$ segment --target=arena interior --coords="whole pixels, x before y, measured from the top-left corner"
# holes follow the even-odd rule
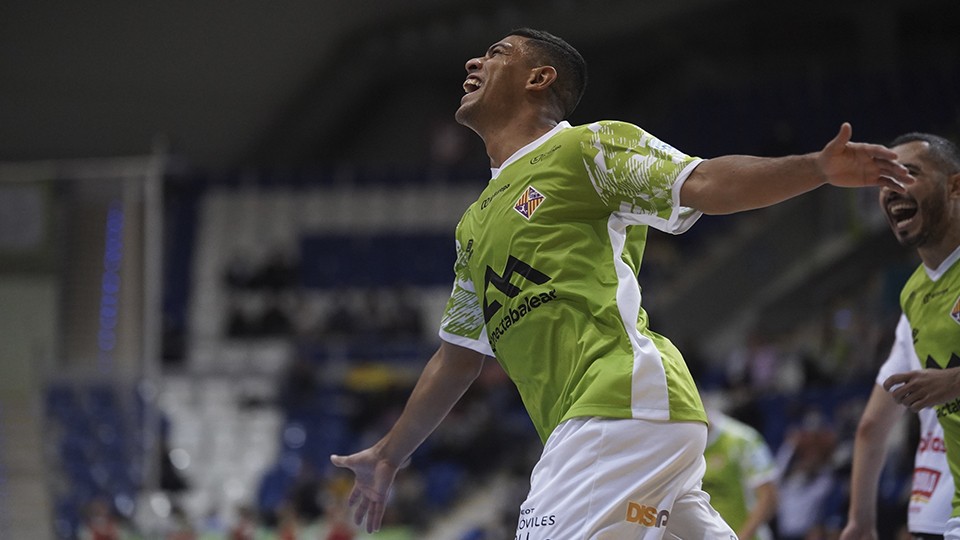
[[[613,118],[635,123],[690,155],[780,155],[816,151],[848,120],[858,141],[885,143],[905,131],[927,131],[960,140],[960,3],[950,0],[844,0],[776,3],[753,0],[542,0],[465,3],[448,0],[130,3],[111,0],[97,3],[5,2],[0,10],[0,540],[92,539],[91,523],[108,523],[129,539],[224,539],[246,519],[262,539],[366,538],[343,503],[352,483],[327,458],[360,449],[379,438],[396,418],[422,367],[438,344],[437,327],[452,284],[453,226],[489,179],[489,163],[479,138],[454,122],[467,60],[518,26],[542,27],[579,47],[591,70],[587,92],[571,123]],[[809,527],[833,539],[845,523],[853,432],[899,316],[898,291],[918,260],[892,239],[873,191],[824,188],[769,209],[703,219],[677,238],[652,231],[640,279],[652,327],[677,342],[703,391],[721,397],[731,413],[759,429],[776,454],[809,451],[830,488],[821,493],[788,492],[780,506],[812,504]],[[478,381],[398,477],[378,539],[479,540],[511,538],[540,443],[512,385],[493,361]],[[916,426],[905,420],[880,482],[881,534],[893,539],[905,522]]]

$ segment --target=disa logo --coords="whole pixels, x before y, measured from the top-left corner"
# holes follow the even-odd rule
[[[648,527],[654,527],[659,528],[665,526],[668,521],[670,513],[668,510],[658,510],[656,507],[639,504],[631,501],[628,504],[625,521],[635,523]]]

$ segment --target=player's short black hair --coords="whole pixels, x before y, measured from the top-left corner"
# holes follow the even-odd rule
[[[548,32],[525,27],[512,30],[509,35],[514,35],[526,38],[537,56],[535,60],[554,67],[558,73],[557,81],[553,85],[559,98],[564,118],[569,117],[578,105],[585,91],[587,80],[587,73],[586,62],[578,51],[564,40]]]
[[[927,133],[917,132],[913,132],[899,135],[888,145],[890,148],[912,142],[924,142],[928,143],[930,156],[943,168],[943,172],[950,175],[960,172],[960,149],[951,141],[943,137]]]

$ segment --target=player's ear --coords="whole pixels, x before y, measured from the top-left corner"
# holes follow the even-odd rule
[[[531,69],[528,79],[526,87],[531,90],[545,90],[555,83],[557,76],[557,72],[555,68],[551,66],[539,66]]]
[[[960,199],[960,172],[957,172],[948,177],[948,193],[951,198],[956,198]]]

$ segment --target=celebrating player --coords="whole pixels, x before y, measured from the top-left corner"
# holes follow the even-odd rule
[[[532,475],[529,495],[520,510],[517,539],[645,538],[734,538],[734,533],[711,506],[700,486],[705,466],[706,414],[683,358],[669,340],[651,330],[641,300],[638,275],[648,226],[672,233],[684,233],[704,213],[729,213],[771,205],[827,184],[848,187],[885,185],[896,191],[913,179],[884,146],[850,142],[851,128],[847,123],[820,152],[775,159],[736,155],[703,160],[677,150],[635,125],[611,120],[573,126],[565,120],[578,104],[586,84],[586,65],[580,54],[564,40],[541,30],[519,29],[490,46],[484,55],[466,61],[465,92],[455,119],[481,136],[491,163],[491,180],[458,224],[455,281],[440,328],[441,345],[427,364],[397,422],[379,442],[353,455],[331,457],[335,465],[351,469],[357,477],[351,499],[358,524],[365,518],[368,531],[379,528],[390,487],[400,467],[437,426],[478,375],[486,357],[496,358],[516,385],[545,447]]]
[[[918,519],[912,511],[907,521],[911,532],[939,534],[950,540],[960,540],[960,383],[960,153],[956,145],[940,136],[912,132],[898,138],[890,145],[916,181],[903,192],[883,188],[878,200],[900,245],[916,249],[922,263],[904,285],[900,299],[903,313],[898,324],[892,357],[899,356],[899,369],[881,372],[878,379],[891,394],[881,395],[874,389],[858,431],[854,461],[853,489],[861,488],[861,501],[851,501],[850,522],[844,532],[844,540],[875,537],[870,494],[876,490],[876,479],[882,459],[882,448],[869,446],[878,436],[869,429],[886,429],[889,418],[876,419],[878,413],[889,412],[898,403],[924,415],[936,416],[943,430],[946,456],[953,479],[952,511],[946,525],[942,522],[945,512],[936,509],[935,501],[912,501],[912,505],[920,504],[926,513]],[[922,477],[914,476],[914,491],[937,493],[932,481],[948,482],[940,476],[933,477],[943,466],[921,464],[919,448],[917,467],[923,466]],[[924,484],[918,487],[918,479],[924,479]],[[879,424],[871,428],[871,419]]]

